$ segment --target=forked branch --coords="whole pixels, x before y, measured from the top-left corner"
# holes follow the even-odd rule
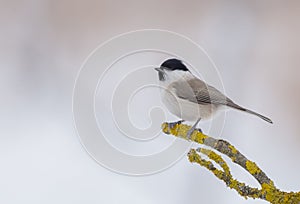
[[[300,192],[285,192],[275,187],[274,182],[253,162],[249,160],[232,145],[228,142],[223,140],[215,139],[199,131],[195,131],[191,136],[191,141],[208,146],[229,157],[232,161],[240,166],[250,173],[259,183],[262,187],[260,189],[248,186],[248,185],[233,178],[231,174],[230,169],[223,157],[214,151],[203,148],[191,149],[188,154],[189,161],[193,163],[197,163],[212,172],[216,177],[225,182],[228,187],[234,189],[242,196],[246,198],[261,199],[268,201],[273,204],[300,204]],[[162,123],[162,129],[164,133],[179,137],[187,140],[187,133],[190,128],[190,126],[183,124],[170,125],[169,123]],[[222,170],[217,169],[212,162],[201,157],[201,154],[206,155],[211,160],[220,166]]]

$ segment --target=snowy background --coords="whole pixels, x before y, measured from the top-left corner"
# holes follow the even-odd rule
[[[250,159],[254,160],[268,175],[280,189],[288,191],[300,191],[299,161],[300,149],[300,127],[298,123],[300,116],[300,93],[297,89],[300,85],[300,60],[299,53],[300,39],[300,1],[292,1],[162,1],[74,1],[68,0],[54,1],[46,0],[10,1],[1,1],[0,14],[0,27],[1,31],[0,46],[1,119],[0,138],[0,203],[14,204],[19,203],[138,203],[155,204],[170,203],[177,204],[188,203],[267,203],[260,200],[246,200],[228,188],[205,169],[189,163],[184,156],[178,163],[166,170],[156,174],[145,176],[127,176],[110,171],[96,163],[87,153],[81,145],[73,122],[72,105],[72,92],[77,74],[84,60],[97,46],[112,37],[132,30],[152,28],[169,30],[187,36],[204,48],[217,66],[227,94],[237,103],[266,115],[274,120],[274,125],[270,125],[256,118],[234,111],[228,112],[221,137],[233,144]],[[233,166],[234,176],[254,186],[259,185],[240,168]],[[145,113],[134,114],[134,109],[130,110],[134,122],[141,127],[146,127],[150,124]],[[157,143],[157,150],[174,139],[161,135],[161,142]],[[142,151],[139,147],[147,144],[137,142],[135,149],[131,146],[123,150]],[[154,56],[152,64],[160,64],[162,58]],[[140,58],[139,65],[144,63],[144,58]],[[151,100],[158,99],[155,95],[151,95]],[[139,101],[133,101],[138,109]],[[113,137],[112,142],[121,141]],[[123,148],[120,142],[117,147]],[[149,77],[156,77],[155,73]]]

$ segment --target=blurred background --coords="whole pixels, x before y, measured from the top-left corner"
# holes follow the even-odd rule
[[[0,27],[1,31],[0,46],[1,121],[0,138],[0,203],[97,203],[211,203],[267,203],[260,200],[246,200],[228,188],[208,171],[196,165],[192,165],[184,158],[172,167],[160,173],[142,177],[124,176],[107,170],[92,160],[82,147],[78,139],[72,116],[72,93],[77,73],[86,57],[101,43],[119,34],[138,29],[152,28],[169,30],[185,35],[202,46],[208,53],[218,67],[227,95],[240,104],[270,117],[275,124],[270,125],[258,119],[233,111],[228,113],[222,136],[233,144],[250,159],[254,160],[268,175],[280,189],[288,191],[300,191],[300,161],[300,125],[300,93],[298,89],[300,85],[300,59],[299,54],[300,38],[300,1],[294,0],[282,1],[278,0],[250,1],[151,1],[79,1],[63,0],[59,1],[41,0],[13,1],[2,0],[0,10]],[[241,169],[233,166],[234,176],[258,188],[257,183]]]

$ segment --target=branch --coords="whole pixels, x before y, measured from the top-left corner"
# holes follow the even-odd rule
[[[201,148],[196,149],[191,149],[188,154],[189,161],[193,163],[197,163],[212,172],[216,177],[225,182],[228,187],[234,189],[242,196],[246,198],[256,198],[266,200],[273,204],[300,204],[300,192],[285,192],[275,187],[274,182],[253,162],[249,160],[233,146],[228,142],[223,140],[215,139],[209,136],[208,136],[197,130],[191,136],[191,141],[208,146],[227,156],[235,163],[242,167],[256,179],[261,186],[260,189],[251,187],[233,178],[229,167],[223,158],[218,154],[212,150]],[[187,133],[191,127],[184,124],[180,124],[172,125],[168,123],[162,123],[162,129],[164,133],[169,134],[188,140]],[[203,154],[220,166],[222,170],[217,169],[211,161],[202,158],[200,154]]]

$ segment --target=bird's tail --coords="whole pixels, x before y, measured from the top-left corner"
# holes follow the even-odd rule
[[[257,116],[262,119],[272,124],[273,124],[272,120],[271,119],[260,114],[255,112],[242,107],[236,104],[230,104],[229,106],[233,108],[235,108],[239,110],[244,111],[253,115]]]
[[[272,120],[269,118],[255,112],[247,109],[245,109],[246,112],[257,116],[266,121],[272,124],[273,124]]]

